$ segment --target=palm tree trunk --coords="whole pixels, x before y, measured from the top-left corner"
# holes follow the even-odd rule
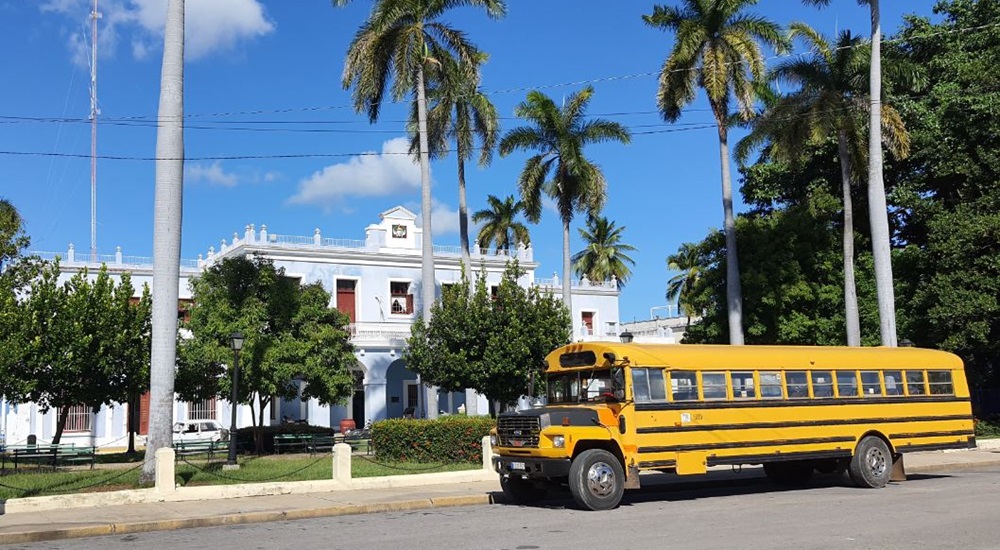
[[[843,261],[846,332],[848,346],[860,346],[860,326],[854,267],[854,247],[853,210],[851,192],[851,178],[852,168],[845,130],[841,130],[838,135],[838,151],[840,159],[842,178],[842,188],[844,212],[843,217]]]
[[[726,272],[727,288],[728,321],[731,345],[744,345],[744,338],[742,328],[742,294],[739,273],[739,269],[730,171],[730,155],[728,145],[728,133],[724,120],[717,115],[717,120],[720,145],[720,154],[722,181],[722,191],[724,211],[724,228],[726,247],[727,268]]]
[[[459,211],[459,223],[461,247],[461,255],[464,268],[467,272],[471,274],[471,261],[468,218],[464,160],[463,159],[463,152],[460,146],[456,152],[458,163],[458,189]]]
[[[562,296],[563,302],[572,316],[571,291],[572,280],[571,267],[570,242],[570,220],[564,217],[563,222],[563,271],[564,275],[562,285]]]
[[[879,0],[870,0],[872,34],[871,38],[870,89],[869,173],[868,198],[877,294],[879,311],[881,342],[882,346],[895,347],[897,343],[893,281],[886,197],[884,189],[881,125],[881,67],[880,44],[881,38]]]
[[[152,301],[152,335],[150,381],[150,419],[145,458],[141,476],[141,482],[150,483],[155,479],[155,453],[160,447],[171,447],[174,397],[174,377],[176,357],[177,319],[181,233],[184,150],[183,145],[183,74],[184,52],[184,0],[169,0],[165,30],[157,136],[155,174],[154,226],[154,265]]]
[[[432,199],[429,169],[429,155],[428,150],[426,96],[423,68],[421,64],[417,71],[418,128],[420,147],[421,192],[422,225],[421,304],[423,323],[430,323],[431,317],[431,308],[435,298],[436,284],[433,253],[431,219]],[[427,391],[426,410],[426,418],[437,418],[437,391],[435,387],[429,386],[431,391]]]

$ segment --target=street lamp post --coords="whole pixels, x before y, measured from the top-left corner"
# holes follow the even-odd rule
[[[627,330],[621,333],[620,333],[619,337],[622,343],[631,343],[633,340],[633,334]]]
[[[236,418],[238,394],[239,364],[239,355],[244,343],[244,337],[240,332],[235,332],[230,336],[231,346],[234,352],[234,360],[232,378],[231,407],[231,424],[229,438],[229,442],[227,466],[233,467],[237,465],[236,456],[237,423]]]

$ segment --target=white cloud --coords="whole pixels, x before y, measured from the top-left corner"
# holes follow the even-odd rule
[[[185,167],[185,180],[190,183],[205,182],[212,184],[228,187],[235,187],[239,182],[240,178],[234,173],[224,171],[220,162],[216,161],[210,165],[206,165],[198,163],[189,165]]]
[[[408,154],[409,142],[407,138],[400,137],[389,140],[383,144],[381,153],[370,152],[351,158],[348,162],[325,167],[300,182],[298,192],[286,201],[291,204],[316,204],[328,207],[342,198],[348,196],[385,196],[400,193],[408,193],[421,188],[419,164]]]
[[[264,36],[274,31],[276,25],[267,18],[260,0],[187,0],[185,12],[185,54],[188,61],[211,54],[233,49],[238,42]],[[99,45],[103,55],[113,55],[121,38],[126,35],[134,58],[142,59],[161,48],[168,0],[104,0],[99,7],[102,17],[98,27]],[[91,0],[47,0],[40,5],[41,11],[59,13],[81,23],[89,23]],[[68,35],[69,47],[75,62],[86,64],[89,56],[89,24]]]
[[[449,234],[459,234],[459,217],[457,209],[452,209],[449,205],[432,198],[431,220],[432,228],[432,236],[439,236]],[[421,225],[422,216],[419,209],[419,205],[415,205],[414,210],[417,214],[417,226]]]

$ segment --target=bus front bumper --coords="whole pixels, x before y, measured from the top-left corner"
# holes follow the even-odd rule
[[[571,460],[567,458],[543,458],[526,456],[522,457],[500,456],[494,456],[493,461],[494,470],[501,475],[518,475],[532,477],[565,477],[569,475]]]

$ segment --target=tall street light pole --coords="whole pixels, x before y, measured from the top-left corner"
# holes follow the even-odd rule
[[[231,424],[229,436],[229,442],[227,466],[231,468],[237,467],[236,453],[237,425],[236,415],[237,411],[239,368],[239,355],[244,343],[244,337],[241,333],[237,332],[231,335],[231,347],[234,352],[234,358],[232,378],[231,407]]]

